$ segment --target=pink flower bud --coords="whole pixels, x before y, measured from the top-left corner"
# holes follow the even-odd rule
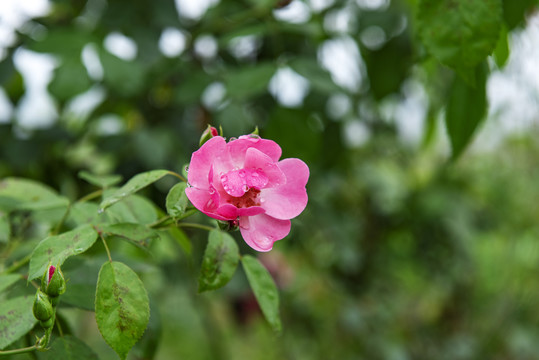
[[[199,146],[202,146],[205,142],[214,137],[219,136],[219,134],[216,128],[209,125],[208,126],[204,132],[202,134],[199,142]]]

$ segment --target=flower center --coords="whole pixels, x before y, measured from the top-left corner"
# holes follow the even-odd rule
[[[238,208],[245,208],[255,206],[260,206],[260,201],[258,197],[260,193],[260,190],[254,188],[250,188],[247,192],[245,192],[243,196],[239,197],[231,197],[226,201]]]

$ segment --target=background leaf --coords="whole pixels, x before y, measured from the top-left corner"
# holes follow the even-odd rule
[[[129,351],[142,336],[149,321],[149,302],[147,293],[140,279],[127,265],[119,262],[106,262],[102,267],[99,274],[97,286],[95,308],[97,325],[104,339],[116,352],[124,360]]]
[[[14,298],[0,302],[0,349],[3,349],[31,330],[37,321],[34,317],[32,311],[32,306],[34,299],[34,295],[27,295]]]
[[[77,337],[70,335],[64,335],[64,336],[55,338],[52,343],[49,349],[43,353],[43,358],[46,360],[56,360],[60,359],[65,360],[98,360],[98,356],[90,347]]]
[[[107,188],[115,185],[122,181],[122,175],[99,175],[93,174],[87,171],[80,171],[78,174],[79,177],[85,180],[91,184],[103,188]]]
[[[279,297],[277,288],[273,279],[267,269],[260,263],[258,259],[248,255],[242,256],[242,264],[249,283],[265,317],[275,331],[281,331],[281,321],[279,315]]]
[[[0,211],[0,243],[6,243],[8,242],[11,235],[11,231],[10,226],[8,214],[4,212]]]
[[[466,82],[458,76],[455,76],[451,89],[450,96],[446,111],[445,121],[452,148],[452,158],[455,159],[461,154],[471,140],[474,133],[486,114],[487,106],[486,90],[487,68],[487,64],[483,64],[475,69],[475,78],[476,88],[472,87]]]
[[[168,174],[168,170],[154,170],[152,171],[145,172],[136,175],[132,178],[123,186],[117,190],[111,195],[104,199],[100,205],[100,210],[103,210],[128,196],[138,191],[163,177]]]
[[[22,279],[22,276],[18,274],[4,274],[0,275],[0,293],[12,285],[17,281]]]
[[[36,181],[19,178],[11,177],[0,180],[0,208],[5,210],[24,209],[28,210],[47,209],[58,207],[67,207],[69,201],[65,198],[59,195],[52,189]]]
[[[420,0],[418,8],[418,29],[422,39],[428,51],[432,54],[442,63],[455,69],[468,68],[473,68],[485,59],[495,48],[501,28],[502,20],[502,5],[500,0]]]
[[[239,252],[238,247],[235,241],[229,234],[219,230],[213,230],[209,232],[208,243],[204,255],[200,272],[198,292],[202,292],[210,290],[215,290],[227,284],[232,277],[236,269],[239,259]]]
[[[84,225],[63,234],[48,237],[39,243],[33,251],[30,261],[29,275],[28,280],[32,280],[43,275],[49,263],[59,267],[68,257],[82,253],[91,247],[97,239],[98,233],[89,225]]]

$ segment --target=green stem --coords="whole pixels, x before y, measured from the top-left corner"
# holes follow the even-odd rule
[[[88,201],[93,199],[103,194],[103,189],[99,189],[101,190],[97,190],[85,196],[78,200],[80,203]]]
[[[20,354],[29,352],[33,351],[37,349],[36,345],[34,345],[29,347],[23,348],[10,350],[0,351],[0,356],[4,356]]]
[[[111,256],[110,251],[106,242],[103,236],[100,233],[100,237],[104,245],[105,249],[106,250],[109,261],[110,262],[112,263],[112,259]]]
[[[5,270],[2,274],[6,274],[11,273],[17,270],[27,264],[30,260],[32,254],[30,253],[20,260],[13,263],[10,267]]]
[[[168,215],[167,215],[162,218],[152,223],[147,225],[148,227],[152,228],[157,227],[162,224],[171,219],[172,218]]]
[[[168,174],[172,175],[180,179],[181,181],[186,182],[188,181],[181,175],[177,173],[172,171],[168,171]]]
[[[194,223],[179,223],[178,226],[181,227],[189,227],[201,229],[209,231],[215,230],[216,228],[205,225]]]

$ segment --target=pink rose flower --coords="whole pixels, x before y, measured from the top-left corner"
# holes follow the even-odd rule
[[[292,158],[279,161],[282,151],[277,143],[252,135],[246,135],[227,143],[223,137],[216,136],[205,142],[203,146],[192,154],[188,172],[188,182],[190,186],[186,190],[187,196],[195,207],[207,215],[218,220],[238,222],[242,236],[248,245],[256,250],[265,252],[271,250],[275,241],[282,239],[290,232],[291,224],[290,220],[300,214],[306,206],[308,198],[305,186],[309,176],[309,168],[302,160]]]

